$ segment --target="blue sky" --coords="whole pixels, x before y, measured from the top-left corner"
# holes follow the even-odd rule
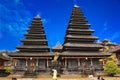
[[[26,34],[26,30],[27,30],[33,18],[34,17],[38,14],[41,16],[43,23],[45,31],[49,45],[52,48],[58,41],[62,44],[64,42],[64,38],[66,30],[70,17],[72,9],[74,5],[75,0],[0,0],[0,50],[8,50],[12,51],[16,50],[16,46],[23,44],[19,41],[25,38],[24,37],[23,35]],[[80,7],[89,22],[87,23],[91,24],[91,29],[95,30],[94,34],[92,35],[97,36],[98,36],[100,41],[104,40],[105,39],[109,39],[113,42],[120,44],[120,0],[76,0],[76,4]]]

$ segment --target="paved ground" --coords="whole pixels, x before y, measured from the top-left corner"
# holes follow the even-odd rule
[[[52,77],[50,78],[19,78],[16,80],[53,80]],[[58,80],[97,80],[96,77],[94,79],[82,78],[58,78]],[[104,77],[105,80],[120,80],[120,78],[112,77]],[[0,78],[0,80],[13,80],[10,78]]]
[[[95,78],[91,79],[87,78],[58,78],[58,80],[97,80],[96,76]],[[54,80],[51,78],[31,78],[33,79],[29,78],[24,78],[20,79],[16,79],[19,80]],[[116,77],[109,78],[111,77],[106,77],[103,79],[108,80],[120,80],[120,78],[114,78]]]
[[[58,77],[58,80],[97,80],[97,77],[95,77],[91,79],[87,77],[82,77],[79,75],[63,75],[60,77]],[[49,76],[45,75],[47,76],[43,75],[45,76],[42,75],[38,77],[41,77],[39,78],[17,78],[17,80],[53,80],[52,77],[53,76]],[[104,77],[104,76],[102,77],[106,80],[120,80],[120,77]],[[0,77],[0,80],[12,80],[12,78],[8,77]]]

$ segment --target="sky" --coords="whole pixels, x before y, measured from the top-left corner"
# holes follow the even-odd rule
[[[64,42],[65,32],[66,34],[66,29],[68,26],[68,24],[72,10],[72,9],[75,3],[76,4],[81,7],[80,8],[86,17],[88,21],[89,25],[90,23],[91,25],[90,29],[96,30],[95,31],[93,35],[99,37],[99,41],[103,41],[104,39],[108,39],[112,42],[115,43],[120,44],[120,0],[0,0],[0,50],[5,50],[14,51],[16,50],[16,46],[22,45],[21,40],[25,38],[24,35],[28,31],[26,31],[29,27],[34,17],[38,14],[41,16],[45,32],[48,42],[50,48],[51,48],[56,45],[57,41],[58,42],[62,44]]]

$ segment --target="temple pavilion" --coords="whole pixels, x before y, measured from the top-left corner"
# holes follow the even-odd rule
[[[59,43],[60,44],[55,44],[57,45],[52,48],[52,52],[57,52],[61,53],[63,46]]]
[[[90,27],[92,25],[88,24],[88,20],[86,20],[86,18],[83,13],[80,9],[80,7],[76,5],[75,5],[72,10],[72,13],[70,17],[69,23],[67,28],[66,33],[64,40],[62,52],[60,55],[62,60],[63,60],[64,68],[64,73],[70,73],[77,72],[75,73],[81,72],[79,73],[83,72],[91,70],[91,69],[95,71],[98,71],[103,69],[103,65],[99,63],[99,59],[107,57],[111,55],[111,54],[103,52],[104,51],[100,51],[101,48],[103,48],[103,46],[95,43],[95,41],[99,38],[97,37],[92,35],[94,31],[95,30],[91,30]]]
[[[0,70],[6,68],[4,67],[8,67],[9,66],[8,62],[7,64],[4,64],[12,59],[5,53],[0,53]]]
[[[14,63],[12,63],[14,70],[18,72],[19,71],[24,71],[22,72],[28,71],[32,72],[33,71],[42,72],[46,72],[49,68],[48,62],[52,59],[53,54],[50,53],[50,49],[48,45],[48,41],[47,41],[43,25],[41,19],[39,15],[35,16],[37,17],[34,17],[28,30],[27,29],[27,34],[23,35],[25,36],[25,39],[21,40],[22,44],[22,45],[15,47],[17,48],[17,52],[15,53],[10,53],[9,56],[11,56],[13,58],[12,62]]]

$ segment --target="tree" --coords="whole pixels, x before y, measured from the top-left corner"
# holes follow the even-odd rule
[[[99,59],[99,62],[103,62],[101,63],[105,62],[106,63],[108,61],[112,61],[116,63],[117,65],[116,61],[116,57],[115,54],[113,54],[110,56],[105,58]]]
[[[120,74],[120,68],[118,68],[116,73],[119,74]]]
[[[120,68],[118,68],[117,64],[113,61],[107,61],[106,65],[104,67],[104,71],[110,75],[110,76],[114,76],[114,74],[120,73]]]

